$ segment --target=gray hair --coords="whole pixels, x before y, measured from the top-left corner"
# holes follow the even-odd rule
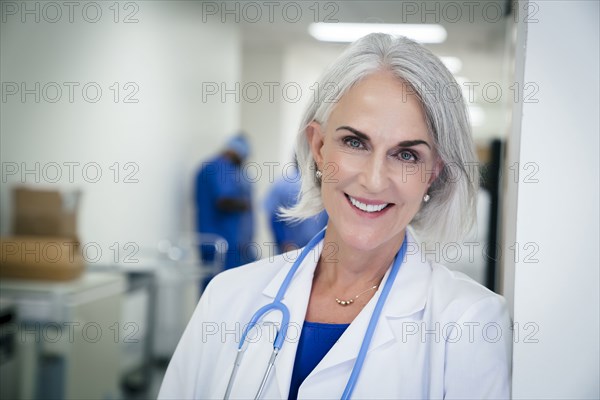
[[[448,241],[460,240],[470,231],[476,218],[476,202],[479,176],[469,120],[464,100],[458,83],[440,60],[422,45],[404,37],[394,37],[386,34],[374,33],[366,36],[351,44],[325,72],[319,82],[320,93],[317,101],[312,101],[306,109],[297,138],[296,147],[297,158],[302,178],[298,202],[293,208],[281,210],[285,219],[299,221],[317,214],[323,210],[320,187],[315,178],[315,164],[305,132],[312,120],[325,125],[337,101],[351,88],[364,78],[378,71],[390,71],[400,80],[406,82],[421,101],[430,135],[443,167],[428,191],[431,197],[430,202],[424,203],[410,224],[416,235],[425,242]]]

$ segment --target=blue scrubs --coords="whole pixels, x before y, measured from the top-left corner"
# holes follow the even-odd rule
[[[272,231],[280,253],[284,251],[283,244],[293,244],[298,248],[304,247],[314,235],[325,227],[328,221],[328,217],[325,211],[311,218],[305,220],[299,223],[292,223],[284,221],[277,215],[280,207],[289,208],[296,204],[301,187],[300,176],[297,169],[288,169],[286,176],[274,183],[265,200],[264,205],[265,210],[268,216]]]
[[[203,163],[202,167],[196,177],[195,187],[196,215],[196,226],[199,233],[212,233],[222,236],[227,242],[229,246],[226,256],[224,265],[225,269],[231,268],[251,262],[256,259],[256,248],[251,244],[254,228],[252,210],[229,212],[218,209],[216,204],[220,199],[231,198],[247,201],[251,205],[251,185],[240,167],[235,164],[225,156],[221,155],[210,161]],[[203,248],[202,257],[204,261],[212,261],[214,256],[209,248]]]
[[[298,391],[301,384],[329,351],[341,336],[350,324],[331,324],[311,322],[305,321],[302,330],[296,354],[295,362],[293,370],[288,399],[297,399]]]

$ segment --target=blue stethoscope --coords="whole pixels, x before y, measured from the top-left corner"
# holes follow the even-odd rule
[[[273,350],[255,399],[259,399],[265,387],[277,356],[285,340],[289,324],[290,314],[289,309],[281,302],[296,272],[304,259],[324,237],[326,229],[323,229],[307,244],[288,272],[273,302],[264,306],[257,310],[243,331],[233,369],[229,381],[224,398],[228,400],[245,350],[244,346],[247,334],[256,325],[263,316],[272,311],[277,310],[281,312],[282,316],[281,327],[276,336],[273,345]],[[406,237],[395,258],[387,280],[383,288],[370,320],[354,366],[341,399],[350,399],[365,360],[368,349],[382,310],[406,253],[407,243]]]

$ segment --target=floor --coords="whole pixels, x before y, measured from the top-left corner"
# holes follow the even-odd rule
[[[149,383],[145,385],[141,384],[141,379],[136,379],[136,377],[130,378],[123,386],[123,398],[127,400],[139,400],[156,399],[166,370],[167,364],[163,362],[154,362],[151,368]],[[136,384],[139,380],[140,384]]]

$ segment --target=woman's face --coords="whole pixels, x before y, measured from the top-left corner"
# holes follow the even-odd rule
[[[403,237],[405,229],[422,205],[423,198],[436,175],[437,159],[432,140],[429,136],[424,113],[418,99],[405,84],[388,72],[377,72],[364,79],[347,92],[334,107],[325,127],[314,121],[306,131],[313,155],[319,168],[323,172],[321,191],[325,208],[329,215],[329,226],[344,243],[360,250],[373,250],[385,244],[398,245]]]

